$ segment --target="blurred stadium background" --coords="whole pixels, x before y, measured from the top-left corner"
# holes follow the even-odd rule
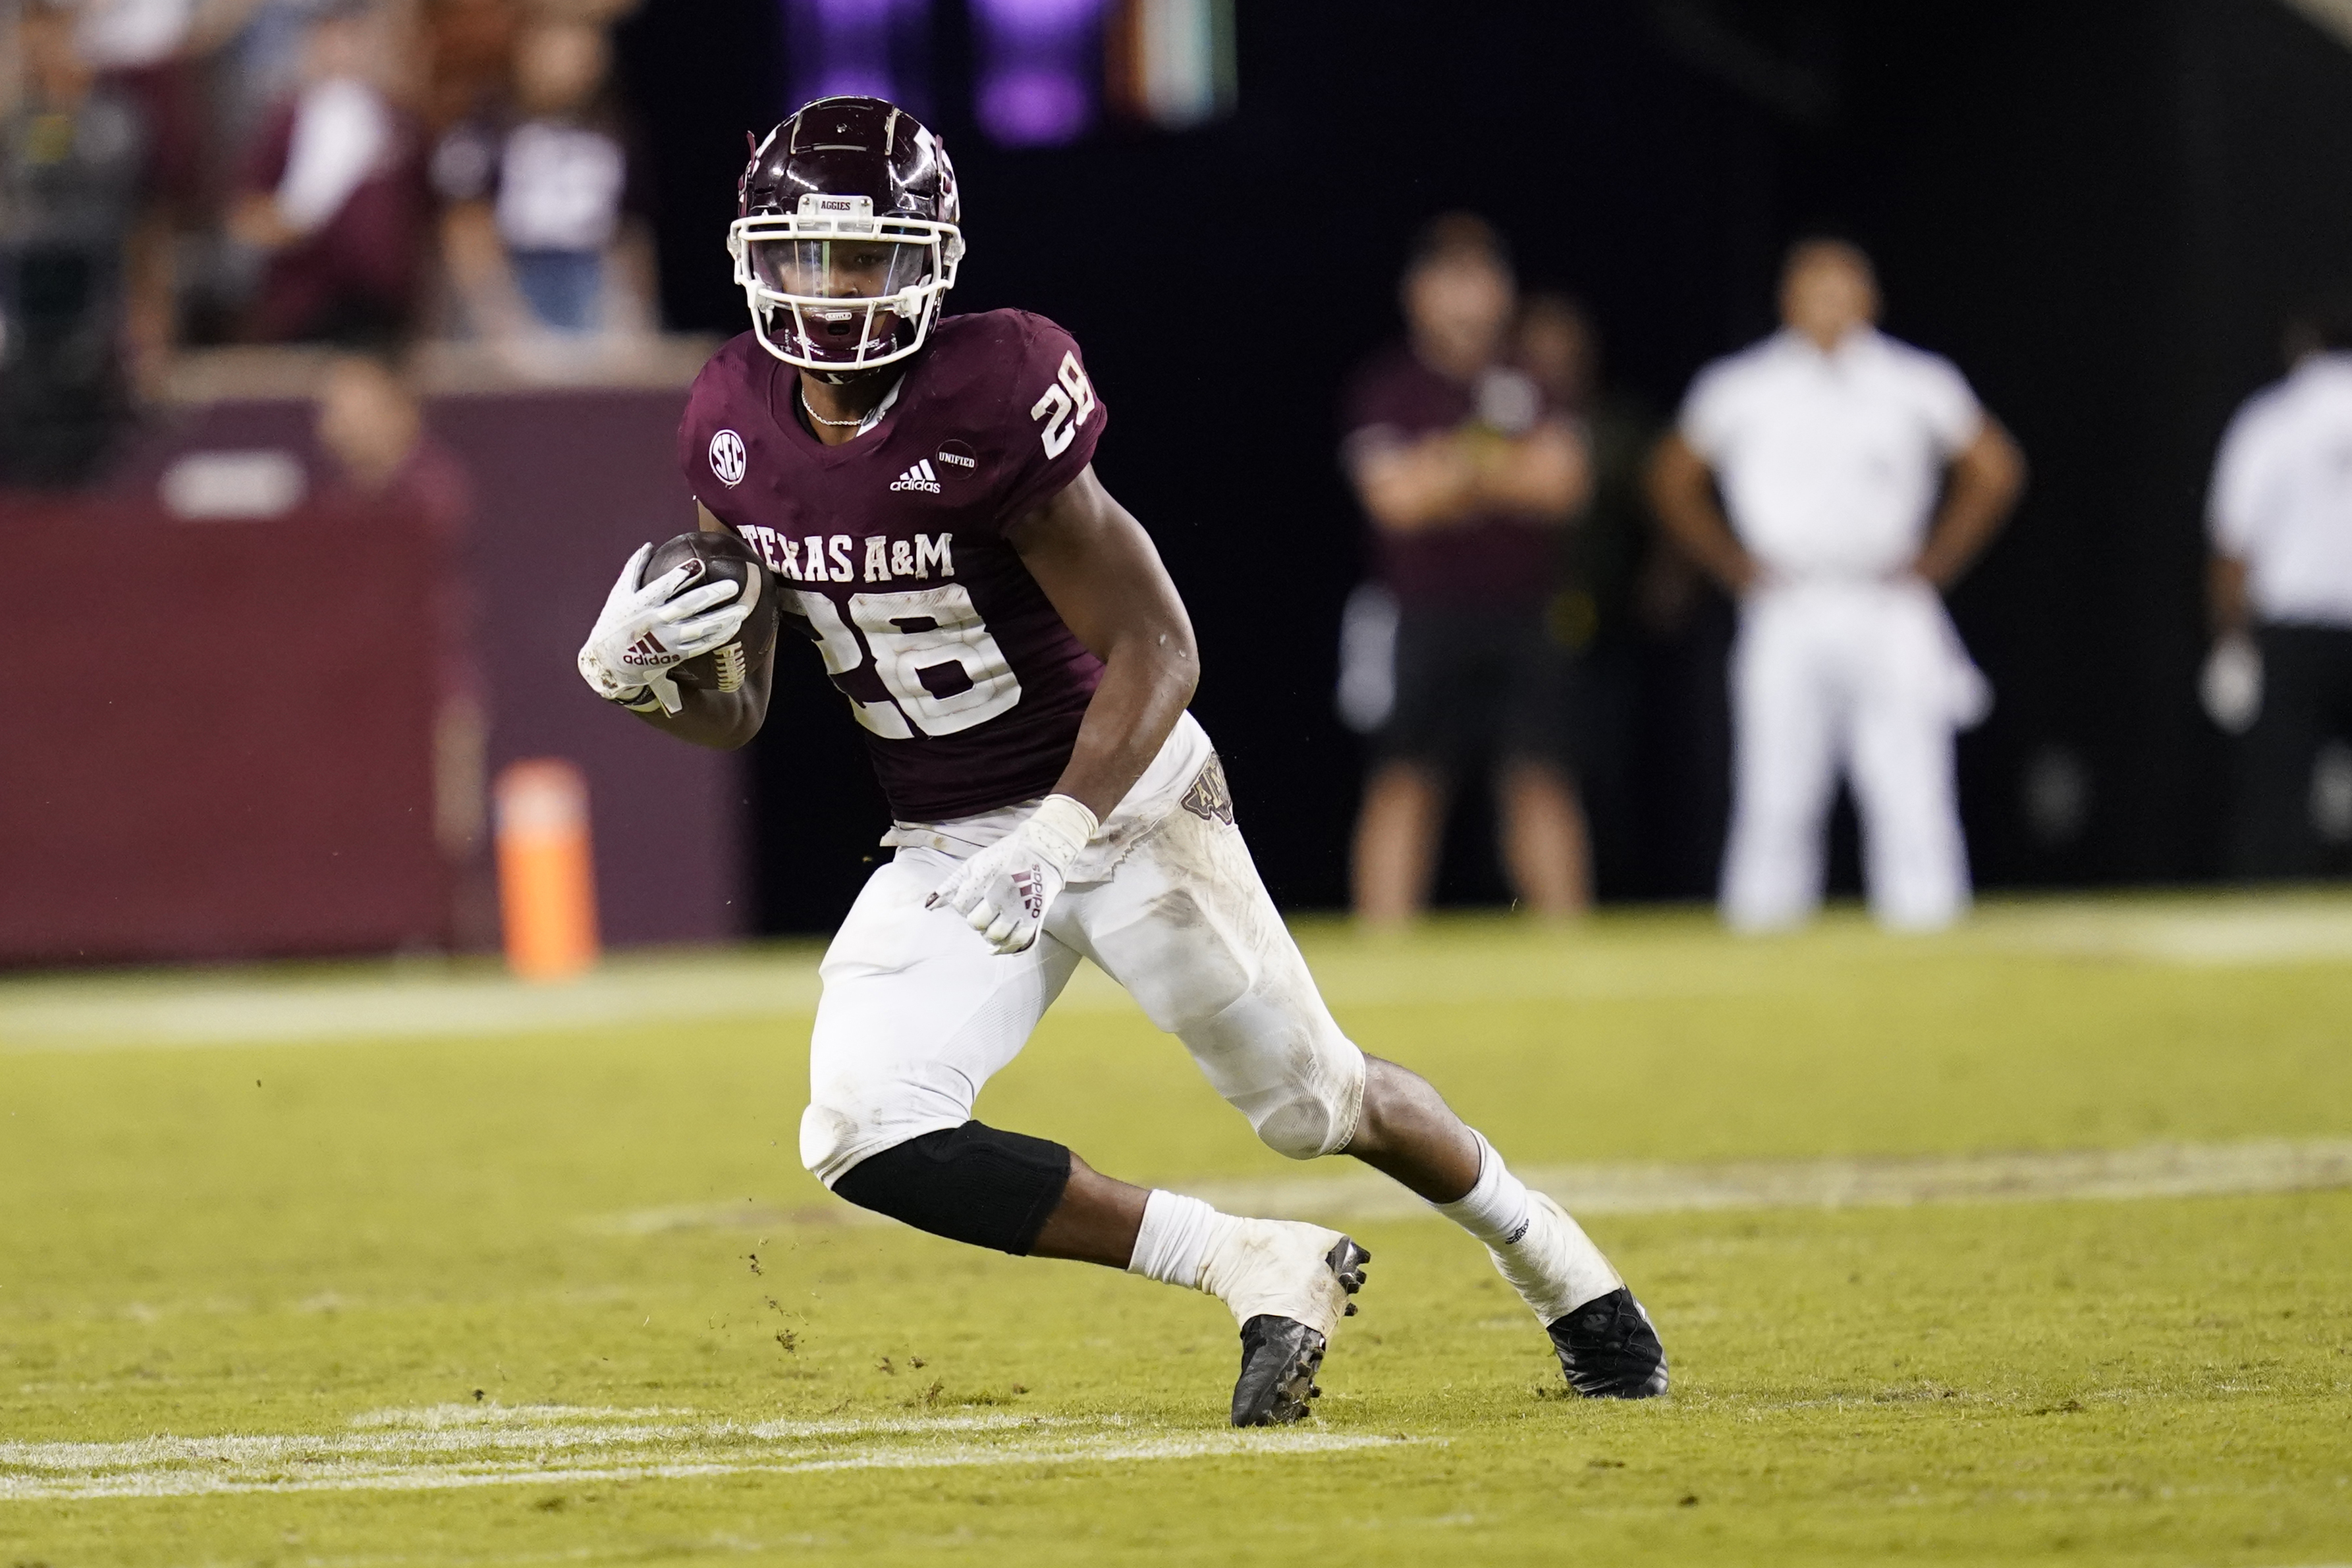
[[[1599,327],[1613,406],[1661,425],[1696,367],[1769,328],[1773,269],[1790,235],[1826,226],[1858,238],[1881,265],[1894,332],[1957,358],[2032,460],[2022,513],[1953,601],[1959,626],[1999,695],[1994,716],[1962,741],[1963,804],[1978,879],[1988,888],[2197,882],[2221,870],[2227,741],[2198,711],[2204,482],[2235,402],[2274,374],[2281,314],[2347,271],[2352,220],[2341,160],[2312,155],[2352,131],[2347,18],[2322,0],[2183,0],[2116,13],[2036,6],[1906,9],[1827,3],[1492,6],[1438,24],[1422,6],[1303,7],[711,1],[553,7],[610,27],[638,223],[654,242],[663,341],[533,363],[475,341],[429,343],[415,361],[434,431],[458,454],[475,497],[459,552],[421,560],[473,606],[491,769],[519,757],[568,756],[588,770],[606,936],[618,943],[824,929],[857,885],[883,809],[826,691],[808,671],[784,681],[778,718],[744,758],[698,758],[608,724],[562,668],[611,555],[685,518],[667,430],[702,348],[741,324],[719,243],[745,132],[828,82],[886,85],[936,119],[957,153],[972,214],[961,308],[1019,302],[1066,322],[1086,345],[1118,419],[1104,475],[1154,530],[1201,622],[1211,664],[1199,706],[1229,758],[1269,883],[1292,905],[1340,904],[1360,752],[1332,714],[1339,606],[1362,572],[1361,525],[1336,460],[1336,397],[1350,366],[1397,332],[1393,279],[1407,236],[1448,206],[1489,213],[1515,244],[1525,285],[1579,297]],[[280,697],[219,711],[213,645],[243,623],[256,562],[301,560],[309,581],[380,581],[390,597],[399,549],[400,519],[322,533],[310,519],[334,497],[310,428],[316,349],[253,347],[202,291],[240,149],[195,144],[226,112],[170,121],[174,158],[203,170],[150,207],[181,256],[180,347],[134,371],[131,400],[81,489],[9,490],[0,520],[25,569],[9,591],[11,622],[41,646],[77,645],[51,583],[89,539],[124,549],[114,666],[142,673],[106,718],[79,703],[33,704],[0,792],[11,899],[4,949],[22,962],[489,944],[493,923],[479,884],[447,910],[429,833],[433,694],[307,708],[286,681],[366,662],[339,606],[273,653]],[[1580,751],[1603,899],[1704,898],[1713,888],[1727,798],[1721,666],[1729,608],[1705,595],[1666,619],[1644,615],[1623,566],[1596,579]],[[401,14],[423,120],[457,118],[429,98],[528,8],[451,0]],[[1493,904],[1506,896],[1476,800],[1455,821],[1441,901]],[[172,508],[294,508],[273,522],[174,523]],[[216,85],[250,37],[173,59]],[[226,910],[300,885],[300,898],[232,932]],[[1132,40],[1163,12],[1180,21],[1151,66]],[[1853,836],[1842,813],[1833,883],[1854,886]],[[245,24],[300,22],[297,0],[272,0]],[[1269,304],[1245,325],[1216,303],[1244,295]],[[271,451],[310,476],[272,489]]]

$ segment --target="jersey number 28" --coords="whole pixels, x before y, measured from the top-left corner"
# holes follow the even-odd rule
[[[1041,437],[1047,458],[1056,458],[1072,444],[1078,427],[1084,424],[1098,404],[1095,392],[1074,351],[1066,351],[1058,367],[1056,382],[1051,383],[1029,413],[1032,420],[1045,419]]]
[[[961,583],[950,583],[924,590],[853,595],[848,601],[849,620],[865,637],[864,647],[828,595],[803,590],[788,591],[815,632],[828,675],[839,677],[862,666],[867,647],[890,701],[867,702],[849,697],[858,724],[884,738],[908,739],[917,732],[933,737],[958,734],[1009,711],[1021,701],[1022,686]],[[922,676],[950,665],[959,666],[968,685],[937,695]]]

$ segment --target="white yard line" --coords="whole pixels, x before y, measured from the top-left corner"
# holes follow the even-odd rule
[[[408,1413],[379,1412],[353,1419],[354,1432],[315,1436],[234,1434],[196,1437],[161,1436],[114,1443],[0,1443],[0,1501],[205,1496],[242,1493],[422,1490],[855,1469],[1162,1461],[1227,1456],[1307,1455],[1388,1446],[1406,1439],[1321,1432],[1150,1431],[1117,1419],[1032,1418],[1006,1416],[815,1422],[670,1421],[654,1426],[614,1418],[679,1412],[443,1406]]]
[[[2158,1145],[2128,1149],[1810,1160],[1759,1160],[1705,1165],[1530,1166],[1518,1170],[1523,1178],[1578,1215],[1668,1213],[1729,1209],[1882,1207],[1931,1204],[2247,1195],[2352,1187],[2352,1139],[2256,1141],[2215,1145]],[[1270,1178],[1201,1178],[1171,1184],[1228,1212],[1348,1222],[1425,1217],[1431,1209],[1396,1184],[1363,1167],[1334,1160],[1318,1168],[1326,1174]],[[836,1201],[794,1210],[740,1203],[666,1206],[584,1218],[582,1228],[600,1235],[639,1236],[707,1229],[769,1231],[798,1223],[887,1224],[866,1210]]]

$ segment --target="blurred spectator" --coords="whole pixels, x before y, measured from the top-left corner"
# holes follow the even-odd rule
[[[195,25],[196,48],[217,51],[208,77],[214,134],[231,153],[250,144],[271,112],[303,88],[311,28],[322,11],[333,8],[336,0],[199,0]],[[384,12],[377,39],[380,56],[374,83],[395,99],[402,98],[411,65],[404,21],[414,0],[380,0]]]
[[[0,478],[23,485],[69,485],[89,478],[101,461],[126,402],[125,349],[134,327],[142,321],[151,335],[168,310],[131,308],[131,296],[143,278],[151,295],[159,270],[142,263],[139,244],[146,143],[139,111],[126,94],[100,84],[75,46],[75,15],[68,5],[36,0],[19,14],[16,41],[21,74],[16,100],[0,126]]]
[[[385,361],[366,354],[341,355],[329,365],[319,391],[316,432],[320,447],[333,462],[333,471],[321,494],[331,502],[386,507],[422,523],[434,537],[453,544],[460,538],[472,505],[470,486],[459,458],[426,429],[420,405],[404,379]]]
[[[2249,878],[2307,877],[2320,871],[2322,851],[2311,805],[2315,762],[2326,740],[2352,737],[2352,295],[2328,299],[2289,329],[2289,376],[2249,399],[2235,416],[2220,447],[2210,496],[2211,621],[2217,642],[2205,671],[2202,693],[2209,713],[2239,740],[2237,803],[2228,857],[2231,873]]]
[[[428,432],[419,402],[402,377],[385,361],[360,354],[335,359],[320,386],[316,414],[316,437],[331,467],[318,497],[325,512],[369,522],[420,528],[436,555],[433,624],[420,638],[436,652],[437,704],[435,737],[436,831],[451,875],[451,946],[463,950],[486,946],[496,926],[481,861],[485,847],[487,710],[473,642],[473,612],[463,557],[474,504],[471,485],[457,454]]]
[[[247,319],[247,336],[264,341],[320,340],[382,341],[398,335],[408,320],[426,231],[420,131],[387,97],[383,76],[398,63],[388,51],[382,13],[370,0],[328,0],[310,23],[304,42],[301,88],[269,114],[247,152],[230,227],[235,237],[268,257],[257,298]]]
[[[1907,930],[1942,927],[1966,910],[1969,881],[1954,779],[1953,730],[1981,716],[1990,695],[1960,645],[1939,597],[1999,529],[2022,483],[2021,457],[1953,365],[1876,331],[1879,295],[1870,260],[1846,242],[1809,239],[1790,250],[1781,282],[1782,332],[1702,371],[1652,466],[1652,495],[1661,523],[1743,602],[1732,670],[1736,758],[1735,804],[1721,893],[1725,918],[1741,929],[1783,927],[1807,919],[1821,900],[1826,821],[1840,771],[1851,780],[1862,819],[1869,901],[1881,924]]]
[[[588,22],[543,20],[525,29],[516,41],[513,104],[488,107],[451,130],[436,150],[432,172],[436,191],[451,204],[443,221],[444,254],[466,322],[476,336],[509,340],[543,332],[575,335],[604,330],[643,330],[650,308],[650,247],[641,231],[624,227],[631,163],[605,89],[611,50],[604,30]]]
[[[1355,847],[1356,909],[1365,923],[1384,928],[1406,922],[1426,903],[1452,785],[1465,766],[1494,764],[1505,866],[1520,902],[1547,917],[1571,915],[1589,903],[1589,852],[1564,745],[1565,653],[1546,622],[1559,573],[1557,534],[1587,498],[1590,469],[1581,435],[1526,373],[1507,366],[1516,286],[1501,237],[1481,219],[1459,213],[1434,221],[1415,242],[1402,286],[1409,340],[1360,370],[1346,399],[1344,463],[1373,529],[1379,587],[1393,602],[1392,635],[1381,636],[1381,612],[1360,596],[1351,612],[1342,702],[1360,727],[1378,727]]]
[[[1650,803],[1635,799],[1636,718],[1645,649],[1636,590],[1646,559],[1661,555],[1680,562],[1679,553],[1661,548],[1650,517],[1643,475],[1659,420],[1646,405],[1605,382],[1601,333],[1580,303],[1563,295],[1538,292],[1526,298],[1516,332],[1516,361],[1534,379],[1548,405],[1579,421],[1591,460],[1591,496],[1572,525],[1556,535],[1561,573],[1547,615],[1555,640],[1572,654],[1566,720],[1577,789],[1590,826],[1595,886],[1656,892],[1643,864]]]
[[[1642,412],[1601,388],[1600,336],[1581,304],[1559,294],[1539,293],[1528,297],[1516,328],[1515,361],[1535,382],[1547,407],[1579,422],[1590,454],[1592,477],[1590,496],[1573,528],[1559,532],[1556,547],[1564,564],[1549,612],[1557,641],[1580,653],[1592,646],[1608,621],[1622,609],[1640,554],[1650,534],[1641,477],[1654,424]]]
[[[178,210],[191,209],[199,195],[205,133],[201,84],[189,52],[198,7],[195,0],[80,0],[76,32],[77,51],[105,84],[121,92],[138,107],[146,132],[146,183],[151,194]]]

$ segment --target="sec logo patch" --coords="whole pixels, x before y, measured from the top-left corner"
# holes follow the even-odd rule
[[[709,457],[713,473],[727,486],[733,487],[740,484],[746,474],[747,455],[745,444],[739,434],[730,429],[722,429],[712,437],[709,449]]]

